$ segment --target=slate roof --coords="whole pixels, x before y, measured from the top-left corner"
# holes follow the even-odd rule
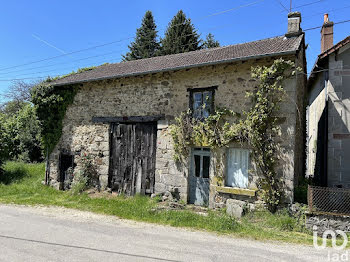
[[[244,60],[253,59],[266,56],[272,56],[292,54],[299,50],[303,35],[299,35],[301,36],[288,38],[284,36],[275,37],[262,40],[239,44],[184,53],[172,55],[162,56],[119,63],[103,65],[91,70],[71,75],[55,81],[52,84],[57,86],[99,80],[117,78],[169,71],[230,62],[240,60]]]

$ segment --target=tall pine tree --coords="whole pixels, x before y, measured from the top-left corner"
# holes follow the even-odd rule
[[[162,46],[161,51],[162,55],[174,54],[192,51],[201,49],[201,42],[200,37],[190,19],[187,18],[181,9],[174,17],[169,24],[165,33],[164,37],[161,41]]]
[[[216,40],[214,39],[214,35],[210,33],[206,36],[206,39],[203,44],[203,48],[207,48],[220,47],[220,43]]]
[[[137,29],[136,34],[135,41],[128,46],[130,51],[125,55],[123,56],[123,60],[125,61],[138,60],[136,59],[148,58],[156,56],[160,54],[160,44],[158,40],[155,21],[153,15],[151,11],[147,11],[143,18],[141,27]]]

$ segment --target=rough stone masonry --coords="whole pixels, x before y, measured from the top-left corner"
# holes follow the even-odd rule
[[[110,125],[106,123],[94,123],[91,117],[132,116],[141,116],[164,115],[164,119],[158,121],[157,130],[156,166],[155,177],[155,194],[167,191],[178,192],[180,198],[187,202],[189,189],[189,172],[190,164],[182,166],[174,162],[173,157],[174,150],[171,137],[169,133],[169,126],[180,113],[189,110],[189,96],[188,89],[203,88],[217,85],[214,102],[216,107],[225,107],[239,113],[249,109],[251,102],[246,96],[246,92],[253,90],[256,85],[255,81],[251,79],[250,70],[252,66],[272,64],[273,60],[280,57],[271,57],[188,69],[115,79],[85,82],[79,85],[79,91],[75,97],[73,104],[68,108],[63,123],[62,136],[49,158],[51,183],[58,187],[59,173],[59,161],[61,152],[68,152],[74,155],[75,170],[79,170],[81,154],[86,153],[92,155],[99,174],[101,186],[105,189],[108,185],[110,146]],[[282,174],[286,185],[285,192],[287,202],[291,202],[293,198],[293,190],[297,177],[302,173],[303,161],[303,115],[299,113],[304,110],[304,76],[298,75],[286,81],[285,86],[287,98],[281,107],[279,116],[282,120],[281,127],[281,159],[277,171]],[[219,166],[219,162],[216,157],[220,152],[213,152],[211,159],[209,206],[213,208],[225,206],[226,199],[235,198],[251,202],[256,201],[257,176],[249,175],[248,191],[240,190],[232,190],[219,183],[216,176],[225,176],[225,165]],[[296,62],[298,66],[303,67],[304,63],[303,50],[296,55],[290,55],[282,58]],[[221,149],[221,156],[225,157],[225,150]]]

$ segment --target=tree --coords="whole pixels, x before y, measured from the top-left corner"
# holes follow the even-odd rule
[[[165,37],[161,40],[162,46],[162,55],[165,55],[181,53],[198,50],[201,49],[201,42],[200,37],[190,19],[187,18],[181,9],[174,17],[169,24],[165,33]]]
[[[27,162],[40,161],[42,160],[41,140],[41,135],[39,123],[35,111],[34,106],[28,102],[23,102],[20,110],[12,111],[12,109],[7,109],[7,106],[13,107],[13,102],[9,102],[4,108],[3,112],[10,112],[8,113],[1,113],[1,121],[2,135],[0,139],[1,140],[3,149],[3,155],[5,159],[15,160],[19,160]]]
[[[203,48],[209,48],[220,47],[220,43],[218,41],[214,39],[214,35],[210,33],[206,36],[206,39],[203,44]]]
[[[142,21],[141,27],[137,29],[136,34],[135,41],[131,43],[128,47],[129,47],[130,52],[123,56],[123,61],[128,61],[140,59],[153,57],[159,55],[160,44],[158,40],[155,21],[151,11],[147,11]]]
[[[10,84],[9,89],[7,93],[3,95],[6,98],[10,100],[20,102],[24,101],[25,102],[29,102],[31,97],[30,92],[30,90],[39,82],[26,82],[19,80],[15,80],[17,81],[13,81],[11,85]]]
[[[2,175],[3,171],[2,166],[7,154],[7,149],[8,147],[6,143],[5,136],[5,131],[6,133],[4,126],[4,118],[2,113],[0,111],[0,176]]]

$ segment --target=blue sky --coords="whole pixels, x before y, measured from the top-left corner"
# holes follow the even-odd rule
[[[241,43],[285,34],[287,27],[287,12],[281,5],[289,8],[290,0],[226,0],[216,1],[208,0],[194,1],[184,0],[114,1],[102,0],[96,1],[86,0],[82,1],[54,0],[48,1],[40,0],[14,0],[1,2],[0,30],[3,36],[0,45],[0,93],[5,92],[11,83],[11,79],[53,76],[68,73],[77,68],[101,64],[107,62],[119,62],[136,31],[146,10],[151,10],[154,15],[158,28],[161,37],[169,22],[180,8],[188,15],[203,38],[210,31],[222,45]],[[293,0],[292,6],[302,13],[302,29],[321,26],[323,22],[323,13],[328,12],[330,16],[330,20],[336,22],[350,19],[350,0]],[[308,45],[307,56],[308,68],[311,69],[320,50],[320,29],[306,31],[306,41]],[[338,42],[350,34],[350,22],[334,26],[334,43]],[[31,62],[53,57],[98,45],[113,42],[119,40],[124,40],[96,48],[36,63]],[[230,9],[234,10],[219,13]]]

